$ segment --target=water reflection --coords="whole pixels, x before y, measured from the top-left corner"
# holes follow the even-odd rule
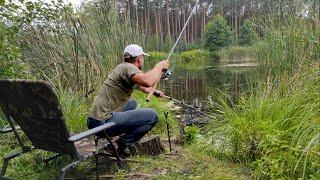
[[[229,95],[233,101],[237,101],[240,93],[248,88],[247,79],[249,75],[253,68],[240,66],[234,67],[222,66],[222,63],[215,62],[209,67],[200,67],[196,70],[190,70],[184,69],[178,66],[174,66],[173,73],[170,79],[166,81],[162,79],[158,88],[165,91],[167,95],[171,96],[184,102],[192,105],[198,107],[206,109],[213,102],[215,98],[213,94],[218,91]]]

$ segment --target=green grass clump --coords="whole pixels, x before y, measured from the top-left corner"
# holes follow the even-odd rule
[[[229,61],[227,60],[236,61],[250,61],[255,60],[255,56],[256,48],[255,46],[230,46],[232,47],[225,48],[220,51],[221,55],[221,61]]]
[[[201,179],[205,180],[210,179],[246,179],[250,178],[247,168],[240,165],[218,159],[213,156],[209,150],[207,143],[198,141],[198,143],[194,143],[189,145],[182,148],[173,144],[173,150],[178,152],[178,154],[173,153],[172,155],[162,155],[155,157],[136,156],[132,158],[140,163],[130,163],[130,170],[121,171],[115,175],[119,179],[124,178],[124,174],[145,174],[152,175],[151,179],[169,179],[167,180],[176,179]],[[168,150],[167,143],[165,145]],[[132,179],[129,176],[128,179]]]
[[[65,90],[62,90],[58,92],[59,101],[63,111],[69,131],[76,133],[83,132],[81,131],[87,130],[87,125],[86,121],[89,113],[91,109],[91,103],[88,102],[78,94],[73,92],[69,92]]]
[[[160,98],[154,97],[152,98],[150,102],[146,102],[146,100],[147,94],[145,94],[141,92],[135,92],[133,95],[133,99],[137,100],[139,108],[152,108],[156,110],[158,114],[158,122],[156,125],[149,134],[154,134],[159,135],[162,137],[167,138],[167,127],[164,112],[169,111],[168,120],[170,127],[171,134],[173,137],[177,135],[179,130],[178,122],[174,115],[175,115],[175,111],[171,111],[168,106],[168,100]]]
[[[187,51],[180,54],[180,61],[179,61],[181,68],[194,70],[197,69],[198,69],[203,66],[207,66],[211,64],[212,60],[210,52],[205,50],[190,50],[192,51]]]
[[[234,159],[241,162],[250,163],[256,177],[263,178],[311,178],[315,176],[319,176],[320,160],[319,156],[320,140],[320,101],[319,86],[320,88],[319,70],[314,70],[301,76],[292,78],[288,80],[282,79],[274,82],[270,82],[264,85],[260,84],[259,92],[248,97],[242,97],[238,105],[233,108],[226,106],[223,108],[226,114],[227,124],[224,129],[232,147],[232,155]],[[279,86],[274,85],[279,83]]]
[[[227,100],[222,102],[222,111],[227,124],[219,128],[226,140],[223,147],[232,147],[223,152],[231,157],[236,161],[249,164],[253,171],[253,177],[261,179],[295,179],[299,178],[304,179],[320,179],[320,160],[319,156],[320,142],[320,105],[319,50],[320,44],[316,37],[319,33],[319,22],[315,23],[313,19],[293,19],[290,23],[276,28],[272,23],[267,29],[269,33],[264,42],[258,46],[257,57],[260,63],[260,70],[253,80],[258,81],[257,86],[253,88],[245,95],[241,95],[237,104],[235,105]]]

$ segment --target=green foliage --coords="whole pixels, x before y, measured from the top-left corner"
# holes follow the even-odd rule
[[[21,70],[23,69],[22,64],[19,64],[21,56],[20,48],[16,45],[15,39],[15,32],[14,32],[4,25],[3,22],[0,22],[0,78],[14,78],[18,77]]]
[[[178,135],[179,127],[178,121],[175,119],[174,115],[174,111],[171,111],[168,107],[167,100],[154,97],[152,99],[150,102],[146,102],[146,99],[145,101],[147,95],[141,92],[136,92],[133,94],[133,98],[138,101],[138,104],[139,108],[152,108],[156,110],[158,114],[158,121],[157,125],[153,128],[150,134],[157,134],[163,137],[166,137],[167,133],[167,128],[166,121],[163,113],[169,111],[168,120],[169,126],[170,124],[170,129],[172,137],[176,136]]]
[[[153,61],[158,62],[167,58],[168,54],[169,53],[164,52],[154,51],[150,52],[147,52],[151,55],[149,57],[145,57],[146,60],[149,61]]]
[[[247,19],[247,21],[246,19],[240,29],[240,32],[238,40],[239,45],[244,46],[252,46],[255,41],[257,37],[257,36],[252,26],[252,22],[251,21]]]
[[[185,142],[186,144],[190,144],[195,143],[196,140],[198,135],[199,135],[200,131],[200,130],[201,129],[196,126],[188,126],[186,127],[185,128]]]
[[[257,87],[251,89],[250,92],[240,96],[238,104],[236,105],[228,100],[222,101],[222,113],[225,117],[227,124],[219,129],[228,141],[223,142],[225,146],[231,145],[226,154],[230,152],[234,160],[249,164],[253,171],[254,178],[261,179],[278,179],[282,178],[293,179],[319,179],[320,158],[318,154],[320,146],[320,125],[319,121],[320,113],[320,101],[319,90],[320,84],[319,73],[319,44],[316,39],[316,34],[319,34],[319,28],[317,23],[310,19],[298,20],[294,20],[288,25],[279,28],[272,25],[266,28],[269,34],[264,43],[259,43],[257,47],[259,49],[256,53],[261,65],[254,81],[258,81]]]
[[[76,133],[81,132],[87,129],[86,121],[87,119],[88,114],[91,108],[91,106],[90,102],[86,102],[79,94],[66,91],[67,90],[60,90],[58,93],[59,101],[61,105],[64,116],[65,116],[68,128],[70,131]]]
[[[68,12],[61,12],[62,19],[58,19],[53,24],[63,25],[63,28],[55,27],[49,29],[40,27],[23,33],[23,45],[22,49],[24,58],[29,64],[31,69],[40,74],[40,78],[49,80],[61,87],[66,88],[71,88],[76,91],[87,92],[94,88],[102,83],[110,70],[123,61],[123,50],[125,46],[132,43],[137,43],[144,47],[143,33],[137,31],[129,24],[121,22],[117,10],[117,3],[114,1],[99,1],[95,2],[89,2],[82,6],[81,10],[76,13]]]
[[[169,52],[173,46],[175,42],[174,41],[171,37],[172,36],[166,36],[164,40],[163,49],[163,51]]]
[[[148,50],[151,51],[151,50],[154,51],[158,51],[160,50],[159,45],[158,39],[156,35],[152,35],[149,41],[149,39],[146,39],[147,41]]]
[[[183,63],[189,63],[193,61],[200,61],[198,60],[205,62],[205,61],[209,61],[211,60],[210,53],[210,52],[203,50],[193,50],[189,51],[183,52],[180,54],[180,58]]]
[[[214,21],[211,21],[206,25],[204,39],[204,47],[208,50],[212,52],[220,50],[220,49],[229,45],[232,43],[232,33],[229,26],[228,27],[227,23],[221,15],[217,15],[216,17],[215,15]]]
[[[49,3],[45,3],[41,1],[37,2],[26,1],[16,2],[11,2],[9,3],[3,2],[1,6],[0,17],[0,61],[0,77],[5,78],[31,78],[30,70],[28,64],[23,62],[20,44],[23,38],[20,36],[22,32],[26,30],[28,26],[33,26],[41,24],[42,27],[46,27],[50,30],[51,27],[57,25],[52,21],[62,17],[60,16],[62,9],[67,12],[67,7],[63,6],[63,2],[59,0],[60,1],[53,1]]]
[[[205,50],[190,50],[192,51],[187,51],[180,54],[180,65],[182,68],[189,69],[197,69],[203,66],[209,65],[212,61],[211,57],[211,53]]]
[[[224,60],[243,61],[246,61],[255,60],[256,53],[257,49],[255,46],[244,46],[246,47],[240,46],[229,46],[231,47],[224,48],[220,51],[221,53],[221,58],[222,62]]]
[[[203,40],[201,39],[196,40],[195,42],[191,43],[191,42],[186,44],[186,50],[190,51],[191,50],[195,50],[204,48],[203,47]]]
[[[320,25],[319,20],[311,19],[313,18],[307,19],[292,18],[290,22],[282,23],[280,27],[278,23],[273,23],[273,21],[266,27],[264,27],[265,31],[269,33],[269,34],[265,39],[264,43],[257,46],[259,50],[257,54],[257,60],[259,61],[261,74],[265,78],[270,75],[275,76],[273,77],[282,76],[284,72],[291,75],[298,71],[302,71],[306,68],[307,70],[310,66],[314,66],[314,62],[319,62],[320,58],[320,47],[319,42],[320,30]]]
[[[284,177],[291,179],[302,178],[310,178],[315,175],[320,167],[320,160],[317,154],[320,146],[320,128],[319,117],[320,113],[319,78],[318,74],[319,70],[313,69],[306,73],[289,79],[283,78],[265,85],[261,83],[260,86],[253,95],[246,97],[241,97],[239,104],[232,108],[224,104],[224,110],[228,123],[225,127],[226,133],[226,137],[230,138],[230,142],[232,146],[232,151],[234,159],[241,162],[249,163],[254,171],[254,176],[258,178],[269,179],[276,179]]]

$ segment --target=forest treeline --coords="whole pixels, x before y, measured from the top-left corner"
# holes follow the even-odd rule
[[[279,18],[279,20],[287,18],[293,15],[304,17],[305,16],[311,16],[316,17],[319,13],[319,3],[311,0],[307,1],[298,0],[298,1],[283,0],[279,1],[265,0],[261,1],[253,0],[246,0],[242,1],[236,0],[199,0],[199,3],[185,32],[183,38],[184,43],[199,43],[199,40],[205,32],[206,24],[213,19],[215,15],[220,14],[229,24],[235,37],[234,39],[236,42],[240,32],[240,27],[246,19],[257,18],[266,16],[275,16]],[[158,50],[166,50],[165,43],[177,38],[186,20],[190,14],[196,1],[186,0],[122,0],[117,1],[118,7],[118,12],[123,22],[130,22],[131,26],[135,27],[136,31],[145,32],[148,39],[151,40]],[[256,26],[255,29],[262,37],[265,33],[263,27]]]

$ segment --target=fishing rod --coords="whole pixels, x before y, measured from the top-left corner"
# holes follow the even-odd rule
[[[164,95],[163,97],[169,100],[173,101],[181,106],[186,107],[192,109],[196,111],[203,112],[199,109],[201,108],[196,108],[191,105],[185,103],[169,96]]]
[[[189,22],[199,2],[199,0],[197,0],[197,1],[190,14],[186,22],[177,39],[168,56],[167,58],[168,62],[177,45]],[[156,87],[158,83],[161,80],[159,79],[152,88],[147,97],[146,100],[148,102],[150,101],[152,96],[156,89]],[[163,76],[163,75],[168,77],[171,76],[171,73],[168,69],[165,73],[164,71],[161,76]]]
[[[210,115],[212,115],[212,113],[205,112],[199,108],[197,108],[191,105],[185,103],[169,96],[163,95],[162,97],[174,102],[178,104],[179,106],[191,109],[200,114],[197,115],[200,115],[204,117],[206,117]],[[158,96],[160,95],[156,95],[154,96]]]

